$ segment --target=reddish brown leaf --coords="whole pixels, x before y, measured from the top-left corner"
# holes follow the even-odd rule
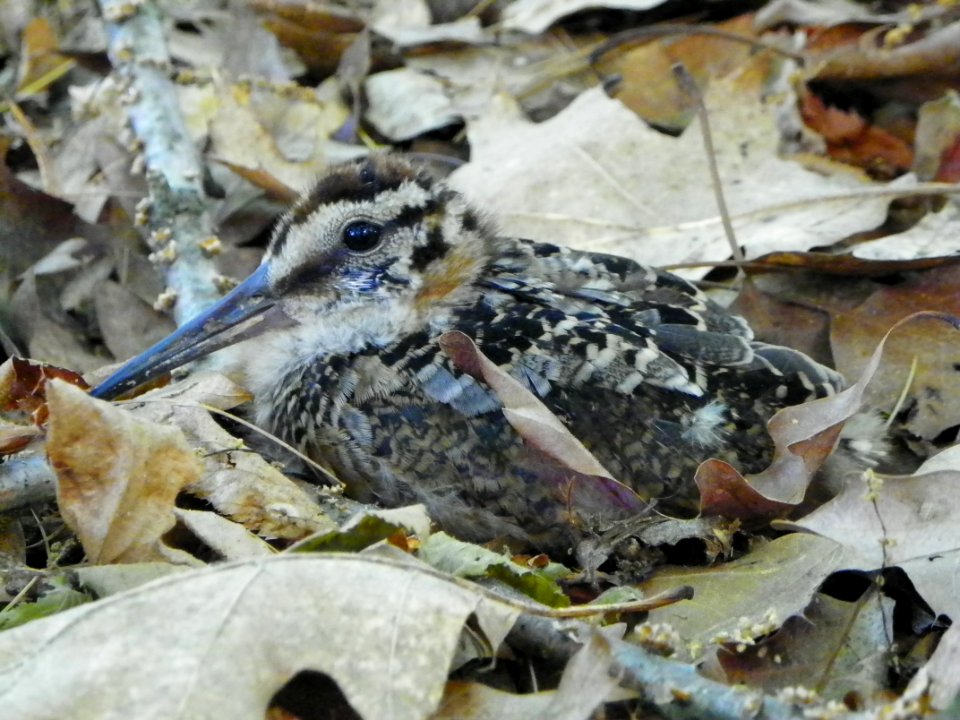
[[[744,477],[728,464],[715,460],[708,460],[697,469],[696,481],[701,493],[701,511],[705,514],[728,514],[742,519],[771,517],[780,514],[802,501],[810,481],[832,450],[844,422],[861,410],[864,395],[878,367],[892,329],[878,343],[856,383],[840,393],[781,410],[768,422],[768,431],[775,444],[774,458],[770,466],[761,473]],[[945,322],[956,327],[960,326],[960,321],[944,314],[925,313],[914,316],[937,323],[942,330]]]
[[[807,126],[819,133],[826,142],[829,156],[836,160],[867,169],[877,175],[889,177],[908,171],[913,164],[913,150],[907,143],[883,129],[871,124],[854,112],[847,112],[834,107],[829,107],[816,95],[807,91],[801,98],[800,112]]]
[[[4,370],[0,376],[0,409],[8,412],[18,410],[29,415],[33,423],[40,427],[47,419],[46,397],[47,381],[54,378],[63,380],[84,390],[89,389],[89,385],[78,373],[48,364],[18,357],[13,357],[4,366]]]
[[[700,513],[705,516],[722,516],[741,519],[749,519],[784,516],[791,511],[794,505],[766,498],[748,483],[738,471],[726,462],[716,459],[709,459],[700,465],[695,476],[695,481],[700,492]]]

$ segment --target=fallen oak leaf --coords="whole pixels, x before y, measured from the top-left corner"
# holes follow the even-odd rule
[[[370,555],[294,553],[182,572],[0,634],[0,701],[23,717],[66,717],[129,718],[131,708],[149,709],[150,717],[204,717],[261,718],[272,697],[299,671],[309,669],[325,673],[336,683],[361,718],[425,719],[438,707],[464,625],[473,616],[491,647],[498,648],[521,613],[551,618],[567,618],[643,609],[653,601],[552,610],[536,604],[505,598],[475,584],[453,578],[408,558],[398,560]],[[96,673],[90,673],[90,648],[96,648]]]
[[[960,618],[960,601],[955,588],[955,580],[960,572],[960,532],[955,521],[960,511],[960,471],[940,471],[921,475],[903,476],[880,476],[869,473],[863,483],[849,482],[838,496],[799,520],[775,522],[775,528],[815,534],[841,544],[847,552],[847,568],[870,572],[895,566],[904,570],[919,593],[935,612],[947,614],[953,619]]]
[[[779,410],[768,423],[768,430],[775,443],[774,458],[769,467],[760,473],[744,477],[734,468],[721,460],[711,459],[701,464],[695,477],[701,496],[701,514],[706,515],[725,515],[742,519],[784,515],[801,502],[812,478],[832,450],[844,423],[860,410],[866,390],[880,364],[885,344],[893,332],[902,325],[917,319],[937,319],[960,330],[960,320],[947,314],[932,312],[920,312],[903,319],[891,328],[879,343],[855,384],[837,394]]]
[[[795,505],[767,498],[749,483],[731,464],[718,459],[712,458],[703,462],[698,468],[694,478],[700,493],[700,515],[704,517],[720,516],[729,518],[750,519],[788,515]]]
[[[875,701],[884,687],[888,666],[888,648],[890,641],[885,632],[893,623],[893,599],[879,595],[873,587],[868,596],[857,601],[844,601],[819,593],[805,609],[787,618],[778,630],[753,645],[742,646],[735,642],[723,644],[716,655],[729,684],[757,687],[771,694],[787,687],[809,687],[826,699],[840,700],[849,694],[858,698],[863,703]]]
[[[652,596],[681,584],[694,588],[691,600],[651,611],[648,622],[669,624],[679,633],[684,643],[678,650],[678,658],[701,660],[717,645],[732,641],[746,644],[779,628],[786,619],[803,611],[829,575],[848,566],[847,549],[834,541],[811,534],[789,534],[756,547],[749,553],[732,561],[708,567],[664,566],[638,587],[645,593]]]

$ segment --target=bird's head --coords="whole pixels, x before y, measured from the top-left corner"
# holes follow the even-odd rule
[[[417,317],[466,300],[472,283],[490,260],[489,234],[480,218],[458,194],[396,156],[378,155],[338,166],[319,179],[279,221],[259,269],[221,300],[153,347],[131,360],[93,391],[97,397],[114,397],[166,372],[227,345],[274,328],[276,319],[303,325],[333,318],[359,323],[391,308]]]

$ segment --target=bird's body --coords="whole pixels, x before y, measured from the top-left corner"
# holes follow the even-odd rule
[[[834,391],[840,377],[798,352],[753,341],[747,323],[716,305],[685,280],[623,259],[500,237],[460,196],[395,158],[381,156],[339,167],[325,177],[283,218],[268,249],[255,300],[274,305],[295,322],[244,343],[233,357],[255,397],[256,421],[329,467],[360,496],[390,505],[424,501],[435,519],[452,532],[473,540],[509,535],[549,548],[572,541],[549,463],[545,465],[504,416],[499,396],[482,380],[460,368],[439,344],[442,334],[457,330],[472,338],[483,353],[538,396],[615,477],[665,509],[690,508],[696,495],[692,478],[698,463],[712,456],[726,460],[744,471],[758,471],[769,461],[772,448],[764,423],[777,409]]]

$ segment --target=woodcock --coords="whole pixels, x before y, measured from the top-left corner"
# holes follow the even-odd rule
[[[451,532],[471,541],[510,536],[547,549],[575,541],[556,488],[558,468],[537,457],[503,416],[500,398],[481,380],[461,370],[437,343],[440,335],[456,329],[470,337],[487,357],[535,393],[616,478],[667,511],[691,508],[697,496],[692,477],[700,461],[716,456],[749,473],[765,468],[773,451],[764,424],[777,409],[833,392],[841,386],[841,377],[797,351],[755,341],[745,321],[715,304],[684,279],[625,259],[497,235],[491,223],[459,194],[396,156],[377,156],[332,168],[280,219],[259,269],[215,306],[127,364],[93,392],[107,399],[232,341],[224,338],[245,325],[243,351],[230,354],[253,394],[255,422],[333,470],[359,498],[391,506],[423,501],[433,518]]]

